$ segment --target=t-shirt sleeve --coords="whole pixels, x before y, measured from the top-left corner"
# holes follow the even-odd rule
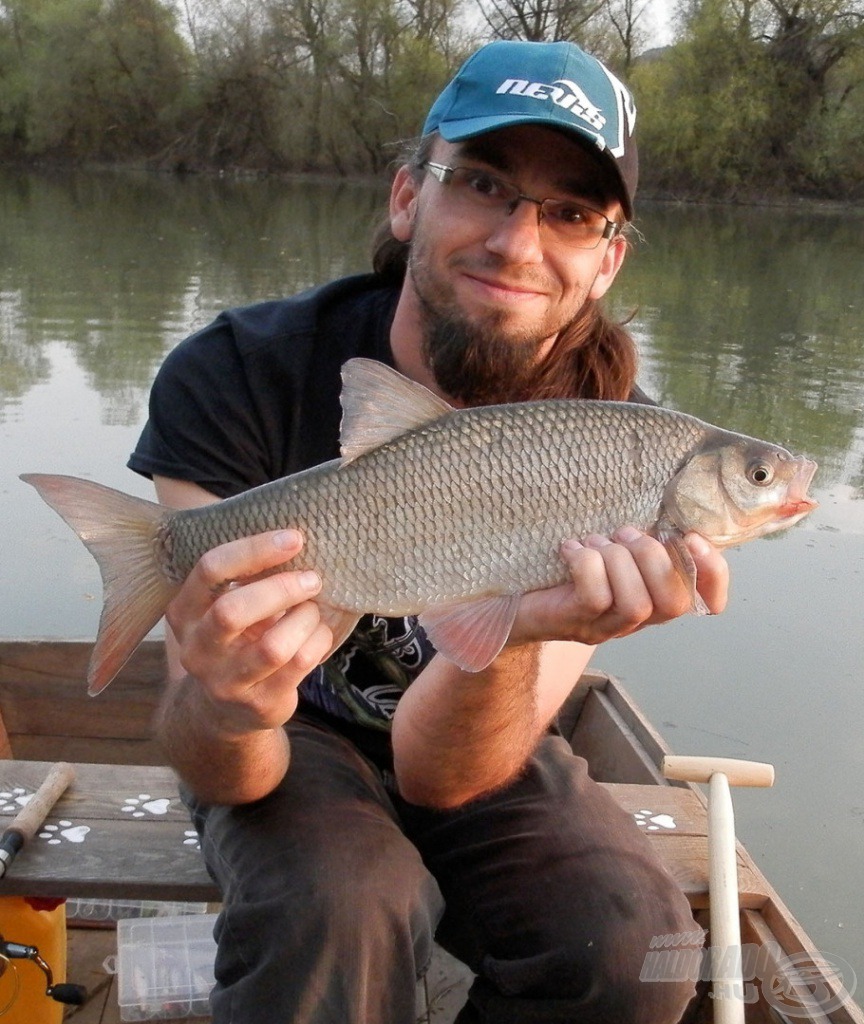
[[[128,467],[145,476],[157,475],[193,482],[220,497],[227,497],[271,479],[264,434],[229,320],[223,315],[206,328],[187,339],[170,352],[156,376],[150,395],[149,419],[128,462]]]

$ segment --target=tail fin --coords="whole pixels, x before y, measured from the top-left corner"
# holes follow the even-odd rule
[[[108,685],[152,627],[159,621],[179,585],[166,578],[157,561],[155,540],[158,526],[166,511],[164,507],[87,480],[66,476],[25,473],[20,478],[35,488],[43,499],[72,527],[97,561],[102,577],[104,602],[99,628],[88,671],[88,692],[94,696]]]

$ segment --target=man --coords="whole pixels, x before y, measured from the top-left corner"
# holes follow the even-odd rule
[[[653,936],[694,931],[687,904],[630,819],[595,784],[549,724],[592,655],[593,645],[684,614],[690,599],[661,544],[627,526],[612,537],[562,538],[561,553],[574,582],[523,597],[508,643],[488,668],[472,675],[435,653],[414,621],[371,618],[322,666],[333,640],[314,603],[320,584],[316,572],[260,574],[293,558],[304,539],[292,529],[227,544],[204,556],[168,610],[169,683],[158,732],[185,783],[208,865],[224,891],[212,1012],[216,1022],[292,1021],[301,1024],[411,1024],[416,979],[427,967],[434,935],[478,974],[460,1021],[676,1022],[693,990],[686,983],[642,984],[638,975]],[[418,150],[395,175],[387,234],[375,257],[376,274],[342,280],[288,300],[232,311],[173,351],[154,386],[150,420],[130,466],[154,477],[160,500],[175,506],[201,505],[338,454],[339,369],[353,355],[380,359],[463,406],[551,395],[635,398],[632,341],[597,308],[623,262],[636,182],[633,101],[605,67],[573,45],[496,42],[469,59],[432,108]],[[715,613],[726,603],[726,562],[699,537],[689,537],[702,597]]]

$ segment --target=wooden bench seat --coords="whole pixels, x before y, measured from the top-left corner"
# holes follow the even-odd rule
[[[76,777],[33,840],[19,854],[0,883],[0,895],[38,895],[109,899],[116,898],[201,902],[220,899],[219,891],[208,875],[187,812],[178,795],[176,775],[167,767],[140,765],[75,764]],[[15,800],[35,791],[51,766],[50,762],[10,760],[0,762],[0,829],[9,823],[18,809]]]
[[[612,792],[620,806],[632,814],[640,826],[657,846],[661,859],[687,896],[694,910],[708,908],[708,865],[707,814],[705,802],[693,788],[668,785],[635,785],[615,783],[600,783]],[[771,891],[766,879],[754,864],[742,845],[737,843],[739,895],[740,907],[761,908]]]
[[[4,894],[144,899],[197,902],[219,900],[219,892],[206,871],[188,815],[178,796],[176,777],[167,767],[91,764],[77,764],[75,780],[53,810],[39,834],[17,857],[0,885]],[[705,806],[696,793],[684,787],[603,783],[657,845],[661,856],[695,908],[707,907],[707,851]],[[0,760],[0,827],[9,822],[21,804],[15,802],[33,792],[50,769],[50,762]],[[760,907],[766,898],[766,882],[743,851],[739,849],[739,875],[742,906]]]
[[[10,794],[0,805],[0,823],[16,814],[15,789],[32,792],[48,770],[49,759],[77,761],[78,779],[55,808],[43,831],[55,839],[36,839],[18,857],[0,888],[10,894],[202,901],[218,900],[218,892],[207,874],[171,770],[160,763],[164,756],[151,737],[151,718],[158,701],[165,669],[163,644],[155,639],[143,642],[112,685],[95,700],[86,696],[83,680],[92,645],[76,641],[19,641],[0,644],[0,758],[0,791]],[[707,855],[705,802],[692,787],[667,784],[655,767],[666,750],[661,738],[637,717],[631,703],[599,674],[587,673],[561,710],[561,730],[592,766],[592,773],[613,791],[619,803],[634,816],[659,847],[663,859],[697,910],[707,906]],[[739,868],[742,907],[761,907],[770,887],[740,845]],[[621,742],[621,737],[634,734],[633,743]],[[634,785],[610,781],[624,778]]]

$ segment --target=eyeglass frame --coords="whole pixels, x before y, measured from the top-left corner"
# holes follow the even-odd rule
[[[444,185],[450,184],[454,172],[463,170],[486,174],[491,179],[515,190],[515,197],[501,208],[507,209],[507,216],[511,215],[522,200],[536,204],[538,208],[538,225],[544,220],[544,207],[547,202],[566,203],[571,201],[549,197],[540,199],[524,194],[516,183],[491,172],[462,165],[450,166],[426,160],[419,164],[419,169],[429,169],[435,179]],[[581,201],[572,201],[573,205],[582,208],[606,220],[606,226],[593,245],[578,245],[564,241],[567,246],[587,251],[591,251],[597,248],[602,240],[611,240],[624,231],[624,225],[612,220],[599,210]]]

